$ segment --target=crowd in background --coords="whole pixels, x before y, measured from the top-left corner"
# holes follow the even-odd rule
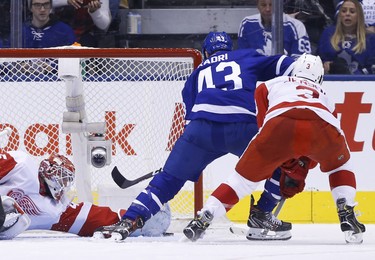
[[[307,0],[284,0],[284,53],[295,58],[305,52],[319,55],[323,60],[326,73],[337,74],[375,74],[375,0],[333,0],[329,1]],[[76,42],[83,46],[96,47],[118,47],[115,42],[108,40],[110,35],[119,35],[119,9],[137,8],[133,2],[137,1],[118,0],[24,0],[23,12],[23,35],[22,48],[39,48],[54,47],[72,44]],[[259,14],[245,17],[239,26],[238,39],[238,48],[254,48],[266,55],[270,55],[272,36],[272,0],[246,1],[259,9]],[[10,32],[10,1],[0,0],[0,10],[2,17],[0,24],[0,47],[5,48],[11,47]]]

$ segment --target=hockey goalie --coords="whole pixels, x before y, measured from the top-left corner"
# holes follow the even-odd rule
[[[113,211],[108,207],[95,205],[89,202],[73,203],[67,193],[73,185],[75,178],[75,168],[72,162],[64,155],[53,154],[39,163],[31,156],[23,151],[12,151],[0,154],[0,192],[1,196],[0,211],[0,239],[12,239],[26,230],[50,230],[70,233],[85,237],[91,236],[96,228],[103,225],[111,225],[117,223],[120,219],[119,214],[123,214],[125,210],[119,210],[119,213]],[[133,236],[162,236],[168,228],[171,219],[169,208],[167,204],[160,212],[153,217],[149,224],[137,232]]]

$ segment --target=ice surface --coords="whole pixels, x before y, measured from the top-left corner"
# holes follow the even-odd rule
[[[311,259],[318,260],[329,259],[333,260],[340,259],[375,259],[375,225],[366,225],[367,230],[362,244],[345,244],[344,235],[337,224],[294,224],[292,232],[293,236],[289,241],[249,241],[244,237],[231,234],[229,230],[229,224],[217,224],[213,223],[203,238],[195,242],[186,241],[182,233],[176,233],[172,236],[155,238],[145,237],[128,238],[124,242],[120,243],[104,240],[96,240],[92,238],[83,238],[72,235],[57,232],[29,231],[10,241],[0,241],[1,260],[6,259],[13,260],[17,259],[28,260],[35,259],[64,260],[83,259],[87,260],[96,259],[106,260],[155,259],[173,259],[177,260],[192,259],[211,259],[215,260],[226,259],[246,259],[307,260]]]

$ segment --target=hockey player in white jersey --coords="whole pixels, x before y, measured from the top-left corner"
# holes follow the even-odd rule
[[[259,85],[255,93],[255,97],[257,108],[257,120],[260,128],[259,132],[251,141],[236,166],[237,174],[233,174],[225,183],[239,194],[245,195],[250,194],[255,190],[259,182],[268,178],[272,175],[274,169],[281,166],[282,172],[280,183],[281,192],[284,197],[289,198],[302,191],[305,185],[305,181],[308,171],[319,163],[321,171],[327,174],[333,198],[336,203],[341,229],[345,234],[345,238],[348,243],[362,243],[362,235],[365,231],[365,226],[357,221],[354,210],[356,189],[356,178],[351,166],[350,153],[343,133],[335,113],[335,106],[330,101],[325,91],[321,85],[323,78],[323,64],[318,56],[303,54],[295,63],[292,77],[284,76],[267,81]],[[223,213],[222,204],[217,201],[224,198],[213,198],[209,197],[202,211],[202,216],[209,214],[218,217]],[[264,229],[255,229],[250,226],[248,237],[261,236]],[[229,196],[224,191],[221,196]],[[195,220],[203,222],[199,217]],[[251,214],[248,222],[251,222]]]
[[[120,222],[116,224],[99,228],[94,235],[99,238],[119,240],[123,240],[146,223],[154,215],[160,210],[160,206],[173,198],[180,190],[187,181],[197,181],[203,170],[213,161],[229,153],[240,157],[249,142],[258,131],[255,114],[254,93],[257,81],[264,81],[280,75],[289,75],[293,67],[294,59],[285,55],[265,56],[251,49],[232,50],[233,45],[229,36],[224,32],[210,32],[203,42],[202,51],[205,60],[194,70],[185,83],[182,93],[183,100],[186,110],[185,119],[189,121],[183,133],[176,142],[161,172],[154,176],[147,187],[135,198]],[[276,199],[269,193],[268,200],[271,211],[281,197],[279,187],[276,184],[273,191],[279,195]],[[279,221],[278,226],[288,230],[292,229],[291,224]]]
[[[119,210],[118,214],[107,207],[94,205],[90,202],[72,203],[70,197],[67,193],[73,184],[75,177],[75,170],[74,166],[70,160],[64,156],[56,154],[52,154],[48,158],[41,161],[39,165],[35,159],[27,153],[20,151],[5,152],[0,154],[0,191],[4,213],[0,209],[0,221],[3,214],[5,223],[0,226],[0,239],[11,239],[26,230],[49,230],[66,232],[82,236],[92,236],[95,229],[103,225],[109,225],[118,222],[125,210]],[[168,229],[170,222],[170,214],[169,207],[167,206],[154,218],[144,228],[133,235],[156,236],[162,236],[164,232]]]

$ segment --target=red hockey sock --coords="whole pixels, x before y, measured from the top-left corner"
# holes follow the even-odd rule
[[[212,196],[216,197],[223,205],[225,208],[227,212],[239,201],[239,199],[235,191],[229,185],[222,183],[212,194]]]

